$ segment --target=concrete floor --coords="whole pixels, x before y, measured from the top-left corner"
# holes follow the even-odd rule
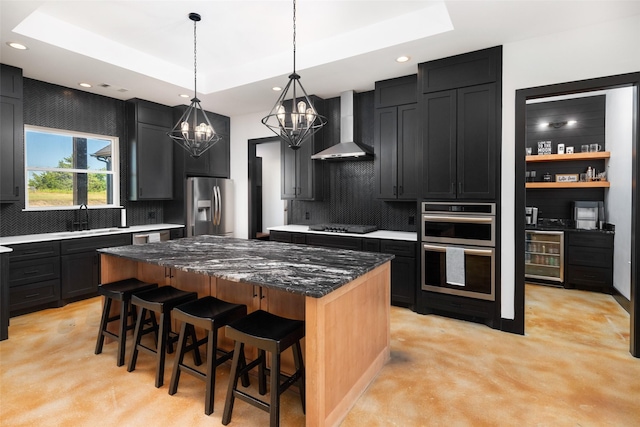
[[[629,355],[629,315],[609,295],[526,285],[526,335],[520,336],[493,330],[483,325],[431,315],[422,316],[405,309],[393,307],[391,313],[391,359],[344,420],[341,426],[640,426],[640,360]],[[173,358],[168,357],[164,387],[154,388],[154,366],[150,356],[140,353],[136,370],[130,373],[115,364],[116,343],[106,344],[101,355],[93,355],[101,308],[101,298],[93,298],[63,307],[11,318],[10,339],[0,343],[0,426],[220,426],[228,375],[228,364],[218,370],[214,414],[204,415],[204,383],[183,373],[177,394],[171,397],[167,392]],[[268,426],[268,414],[237,400],[230,427]],[[304,418],[298,397],[293,388],[282,396],[281,426],[304,426]]]

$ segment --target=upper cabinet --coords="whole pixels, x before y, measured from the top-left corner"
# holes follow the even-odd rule
[[[418,162],[417,153],[418,133],[416,92],[417,84],[417,75],[412,75],[399,78],[376,82],[375,87],[374,149],[375,155],[374,163],[377,198],[387,200],[416,200],[418,193]]]
[[[15,202],[20,200],[23,187],[23,134],[23,91],[22,70],[18,68],[0,64],[0,76],[1,80],[0,93],[1,138],[0,143],[0,202]]]
[[[501,47],[496,47],[427,63],[419,65],[419,87],[423,90],[419,100],[420,112],[421,139],[420,143],[422,167],[422,197],[426,199],[456,199],[495,200],[497,195],[501,118]]]
[[[315,161],[310,157],[324,148],[324,130],[320,130],[305,140],[297,150],[290,149],[285,141],[281,141],[281,199],[303,200],[314,201],[322,200],[323,196],[322,190],[324,162],[319,160]],[[310,96],[315,109],[324,116],[324,100],[315,96]],[[263,164],[263,173],[268,171],[268,166]]]
[[[173,142],[168,134],[173,125],[173,119],[172,108],[140,99],[127,100],[127,112],[126,117],[128,133],[128,146],[129,162],[128,166],[129,188],[128,199],[133,201],[150,200],[168,200],[173,198]]]

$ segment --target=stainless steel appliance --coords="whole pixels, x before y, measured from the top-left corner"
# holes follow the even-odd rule
[[[536,207],[526,207],[525,209],[526,221],[526,225],[537,225],[538,221],[538,208]]]
[[[421,290],[495,301],[495,230],[496,224],[494,203],[444,203],[422,202]]]
[[[229,179],[196,177],[186,179],[186,224],[187,236],[191,236],[208,234],[233,237],[234,218],[233,181]]]
[[[526,230],[525,249],[525,277],[531,279],[539,279],[545,281],[557,282],[562,283],[564,280],[564,231],[538,231]]]
[[[602,228],[601,224],[605,222],[604,213],[604,203],[601,201],[575,201],[573,204],[573,212],[575,224],[577,229],[595,229]]]
[[[340,224],[328,223],[326,224],[318,224],[309,226],[309,230],[343,233],[366,234],[377,230],[377,226],[373,225],[346,224]]]

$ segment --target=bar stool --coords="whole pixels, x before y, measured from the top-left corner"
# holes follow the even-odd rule
[[[179,337],[176,356],[174,361],[169,390],[169,395],[174,395],[177,391],[181,370],[204,381],[206,385],[205,402],[205,414],[209,415],[213,412],[216,372],[217,366],[232,358],[234,351],[226,352],[217,348],[218,329],[247,315],[247,305],[235,304],[223,301],[212,296],[207,296],[194,301],[188,302],[175,307],[172,311],[173,319],[182,322]],[[206,373],[196,369],[183,363],[184,354],[192,350],[196,350],[207,342],[207,356]],[[209,334],[202,339],[194,341],[191,345],[187,345],[186,338],[189,332],[195,335],[195,327],[204,328]],[[248,377],[243,382],[248,381]],[[217,357],[219,352],[221,356]]]
[[[222,425],[228,425],[231,420],[234,402],[236,397],[269,413],[271,427],[279,427],[280,395],[293,384],[297,383],[299,388],[303,411],[305,407],[305,392],[304,369],[301,350],[300,341],[305,335],[305,328],[304,321],[287,319],[264,311],[258,310],[228,325],[225,331],[227,337],[235,340],[234,352],[228,389],[222,421]],[[270,403],[265,402],[237,389],[238,379],[256,366],[258,366],[259,394],[263,396],[266,392],[266,375],[270,375]],[[292,346],[296,371],[293,375],[289,376],[280,373],[280,360],[281,352]],[[242,366],[241,359],[245,344],[258,347],[258,358],[250,363]],[[266,365],[265,351],[271,352],[271,368],[267,370]],[[282,384],[280,381],[281,376],[286,380]]]
[[[197,293],[184,291],[171,286],[162,286],[154,289],[138,293],[132,296],[131,301],[132,305],[142,308],[142,310],[137,320],[134,335],[135,341],[128,367],[128,372],[132,372],[135,368],[139,349],[156,357],[156,374],[155,385],[158,389],[163,385],[164,377],[164,369],[167,347],[171,352],[171,346],[177,339],[177,335],[171,331],[171,310],[178,305],[197,299]],[[157,333],[156,349],[141,344],[141,338],[148,333]],[[146,316],[155,317],[155,313],[159,313],[160,317],[157,328],[151,327],[146,329],[142,326],[146,323]],[[194,353],[194,360],[197,365],[202,364],[198,349]],[[196,341],[195,333],[191,340]]]
[[[114,282],[101,284],[98,286],[98,293],[105,297],[99,330],[95,350],[96,355],[102,353],[105,336],[112,338],[117,341],[118,345],[117,352],[117,366],[122,366],[125,360],[126,338],[127,331],[135,327],[136,313],[131,304],[131,298],[135,293],[156,288],[157,284],[146,283],[134,278],[130,278]],[[111,306],[113,300],[120,301],[120,314],[109,317]],[[107,330],[108,324],[114,321],[119,321],[118,330],[117,334]],[[129,324],[129,316],[133,322]]]

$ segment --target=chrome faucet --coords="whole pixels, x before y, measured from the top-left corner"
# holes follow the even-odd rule
[[[89,215],[88,206],[85,204],[81,204],[79,207],[80,212],[82,212],[84,206],[85,214],[85,221],[79,220],[80,230],[88,230],[90,229],[89,224]]]

